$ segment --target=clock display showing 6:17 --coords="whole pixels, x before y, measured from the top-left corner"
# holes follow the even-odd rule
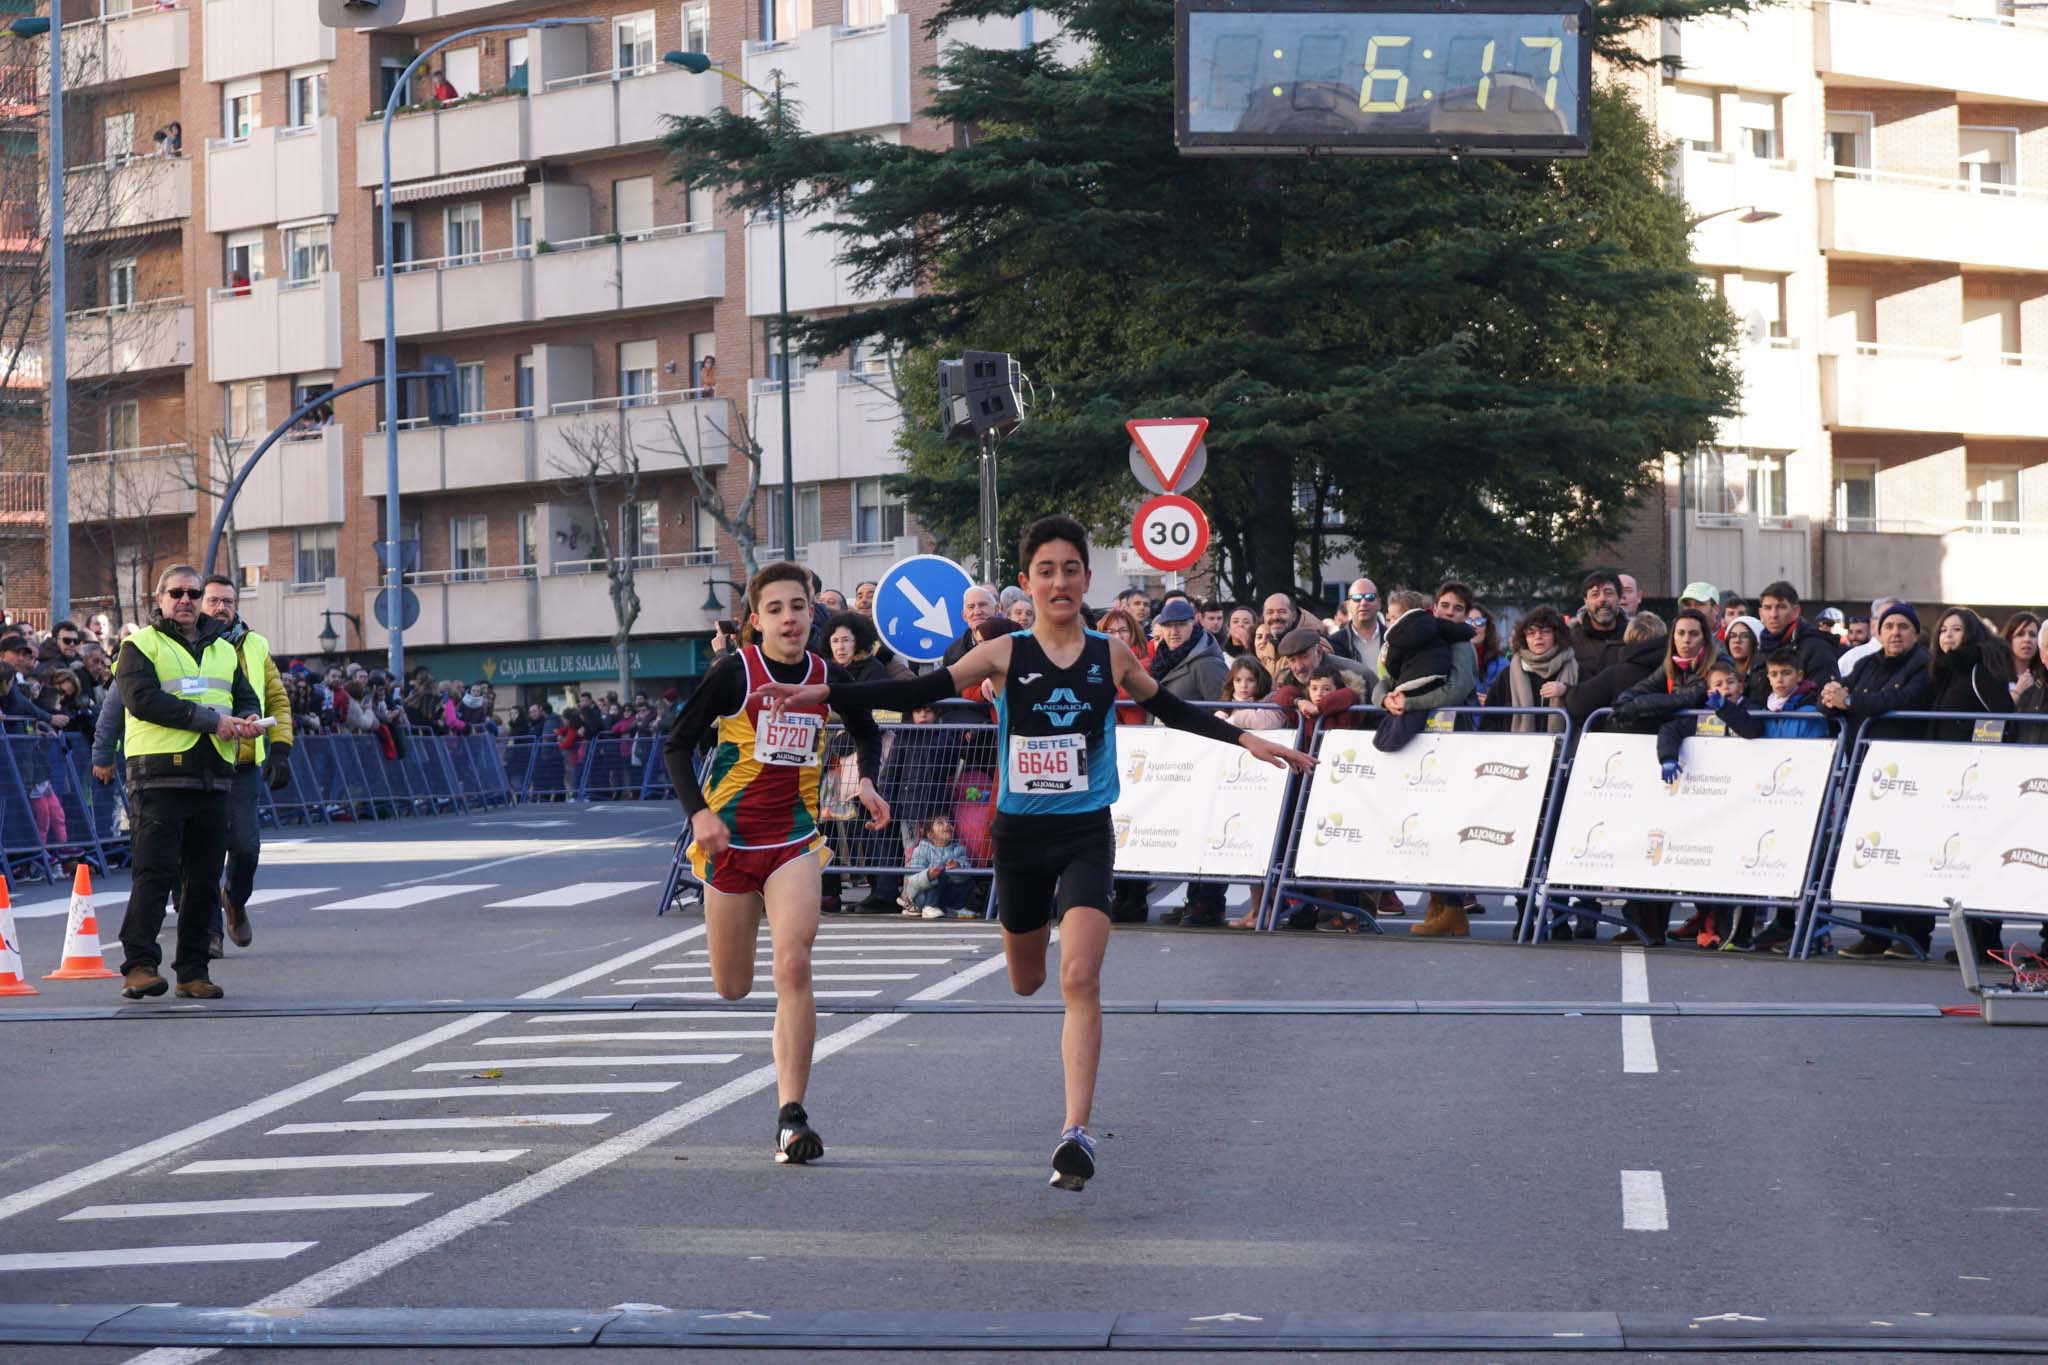
[[[1471,147],[1583,146],[1587,41],[1581,5],[1548,0],[1516,5],[1365,5],[1334,0],[1182,0],[1184,42],[1179,129],[1185,151],[1224,151],[1235,145],[1305,146],[1416,155]]]

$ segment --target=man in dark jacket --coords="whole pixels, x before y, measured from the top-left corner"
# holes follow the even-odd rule
[[[1930,710],[1932,687],[1929,652],[1920,639],[1922,625],[1912,605],[1896,601],[1885,608],[1877,625],[1878,652],[1863,658],[1846,681],[1831,680],[1821,688],[1820,701],[1822,713],[1847,719],[1852,744],[1862,726],[1890,712]],[[1865,911],[1865,924],[1891,930],[1917,942],[1924,952],[1930,947],[1935,917],[1925,912]],[[1880,935],[1868,934],[1839,952],[1844,958],[1875,958],[1892,950],[1892,940]],[[1900,956],[1914,956],[1902,947],[1896,950]]]
[[[133,813],[132,889],[120,936],[124,950],[122,995],[133,1000],[164,993],[160,933],[170,890],[178,886],[180,908],[175,963],[181,998],[218,999],[224,993],[209,980],[208,951],[228,838],[235,746],[262,733],[259,699],[226,639],[227,625],[201,613],[202,579],[195,569],[180,564],[166,570],[157,584],[157,622],[124,643],[116,668],[117,686],[126,715],[127,781]]]
[[[1757,657],[1766,660],[1779,649],[1788,646],[1796,648],[1807,680],[1821,686],[1837,678],[1837,661],[1842,650],[1833,637],[1802,618],[1798,591],[1788,582],[1778,581],[1766,586],[1760,598],[1759,617],[1765,629],[1758,642]]]
[[[1588,573],[1582,583],[1582,608],[1570,621],[1570,643],[1578,662],[1580,679],[1590,681],[1621,660],[1628,619],[1621,609],[1619,576],[1610,570],[1598,569]]]
[[[1667,647],[1667,632],[1658,618],[1646,613],[1629,624],[1622,637],[1622,642],[1615,662],[1589,676],[1581,672],[1582,681],[1566,690],[1564,705],[1575,727],[1581,727],[1595,711],[1615,706],[1623,694],[1654,673],[1662,666]],[[1577,618],[1572,631],[1577,636]]]

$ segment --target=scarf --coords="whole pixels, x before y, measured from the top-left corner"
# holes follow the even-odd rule
[[[1703,649],[1700,654],[1689,660],[1674,655],[1669,662],[1666,672],[1667,695],[1676,692],[1681,685],[1689,685],[1692,680],[1691,675],[1706,662],[1708,655]]]
[[[1801,617],[1795,614],[1782,633],[1774,636],[1771,632],[1764,630],[1759,632],[1757,658],[1766,660],[1771,653],[1784,645],[1796,642],[1802,623]]]
[[[1190,656],[1207,638],[1199,623],[1195,623],[1185,644],[1178,649],[1170,649],[1160,640],[1148,666],[1148,674],[1156,681],[1162,680]]]
[[[1579,681],[1578,659],[1568,640],[1560,639],[1549,654],[1537,655],[1526,649],[1516,649],[1506,669],[1512,705],[1518,708],[1555,707],[1563,705],[1561,699],[1543,699],[1538,692],[1539,682],[1558,681],[1569,687]],[[1512,718],[1511,729],[1518,734],[1536,732],[1538,717],[1517,715]]]

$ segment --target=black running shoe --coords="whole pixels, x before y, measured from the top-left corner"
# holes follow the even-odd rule
[[[777,1140],[774,1159],[777,1164],[804,1164],[819,1158],[825,1153],[821,1137],[809,1126],[807,1113],[801,1103],[791,1102],[782,1106],[778,1114],[777,1127]]]
[[[1052,1157],[1053,1173],[1049,1183],[1055,1188],[1072,1191],[1080,1191],[1095,1173],[1094,1144],[1081,1126],[1067,1128]]]

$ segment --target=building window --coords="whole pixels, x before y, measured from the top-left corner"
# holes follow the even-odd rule
[[[529,87],[530,41],[527,37],[509,38],[506,45],[507,88],[524,93]]]
[[[710,0],[691,0],[682,6],[683,51],[701,53],[709,52]]]
[[[456,365],[456,373],[458,388],[458,409],[460,420],[465,423],[477,421],[486,410],[485,401],[485,367],[483,362],[468,362]]]
[[[407,62],[402,59],[385,58],[380,61],[376,74],[375,107],[379,110],[389,107],[393,94],[399,90],[399,83]]]
[[[248,138],[261,124],[260,101],[260,80],[256,77],[227,82],[223,86],[223,135],[230,139],[239,140]]]
[[[651,339],[622,343],[618,346],[619,390],[623,406],[634,407],[648,405],[656,389],[657,343]]]
[[[719,529],[717,519],[710,506],[702,502],[693,504],[692,526],[693,542],[692,549],[701,554],[714,554],[717,549]]]
[[[1869,170],[1872,166],[1871,151],[1874,116],[1867,112],[1828,112],[1826,116],[1826,142],[1831,163],[1838,177],[1848,172],[1848,178],[1854,178],[1856,172]]]
[[[451,205],[444,209],[444,264],[452,266],[476,263],[481,257],[482,223],[482,207],[479,202]]]
[[[450,557],[451,579],[458,581],[479,578],[488,566],[488,517],[482,513],[452,517],[450,523]]]
[[[1672,133],[1685,149],[1703,153],[1712,153],[1720,150],[1718,109],[1719,92],[1711,88],[1674,83],[1670,88],[1669,106],[1672,120]]]
[[[513,235],[515,248],[522,250],[530,249],[534,244],[532,210],[532,197],[528,195],[515,200],[512,205]]]
[[[328,106],[327,92],[328,72],[325,67],[312,70],[293,73],[288,81],[288,126],[295,128],[309,127],[326,114]]]
[[[110,165],[124,164],[133,158],[135,118],[133,112],[127,112],[103,118],[104,161]]]
[[[659,552],[660,510],[656,500],[643,500],[624,504],[619,508],[619,553],[622,558],[630,561],[637,567],[648,567]]]
[[[120,258],[108,262],[106,296],[107,306],[114,311],[123,311],[137,303],[138,261],[134,258]]]
[[[260,231],[231,234],[227,237],[225,247],[224,275],[227,285],[245,293],[249,285],[265,277],[265,255],[263,235]]]
[[[895,0],[847,0],[845,11],[845,24],[850,27],[863,27],[881,24],[889,16],[896,12]]]
[[[1959,129],[1959,176],[1971,189],[1986,193],[2010,194],[2017,181],[2016,169],[2018,136],[2015,128],[2005,128],[1964,126]]]
[[[1695,507],[1702,517],[1755,517],[1764,522],[1786,517],[1786,452],[1704,447],[1691,459]]]
[[[1850,532],[1868,532],[1877,530],[1878,511],[1877,494],[1877,465],[1875,461],[1859,460],[1836,460],[1834,464],[1833,503],[1834,530]]]
[[[264,381],[256,380],[225,385],[225,416],[226,436],[231,440],[242,440],[268,432],[267,391]]]
[[[1974,530],[2007,533],[2017,533],[2025,519],[2021,493],[2019,466],[1971,463],[1965,468],[1968,485],[1965,516]]]
[[[470,97],[482,91],[480,51],[476,46],[445,51],[440,58],[443,74],[460,97]]]
[[[864,545],[878,545],[892,542],[905,534],[905,507],[900,499],[887,492],[881,479],[859,480],[852,485],[854,542]]]
[[[538,564],[538,518],[533,511],[520,511],[517,518],[520,567],[530,570]]]
[[[337,576],[338,527],[328,526],[315,528],[302,528],[294,531],[294,585],[307,587],[320,585],[326,580]]]
[[[800,484],[795,487],[795,532],[798,550],[820,539],[820,499],[818,486],[814,484]],[[772,489],[769,504],[770,523],[760,538],[775,545],[772,553],[782,558],[792,558],[795,552],[781,543],[783,533],[785,500],[783,490],[779,487]]]
[[[651,11],[619,17],[615,22],[615,76],[641,74],[655,64],[655,16]]]
[[[613,181],[613,230],[622,236],[628,237],[648,233],[654,226],[653,177],[639,177]]]
[[[1744,147],[1750,157],[1757,160],[1776,161],[1781,155],[1781,133],[1780,100],[1777,96],[1742,93],[1737,98],[1737,117],[1743,131]]]
[[[761,0],[761,23],[766,41],[789,41],[812,26],[810,0]]]
[[[287,228],[282,231],[287,260],[288,283],[301,283],[313,280],[331,271],[331,225],[324,222]]]
[[[529,352],[518,356],[515,361],[515,406],[522,416],[534,416],[535,390],[535,364],[533,354]]]
[[[104,411],[106,449],[112,451],[134,450],[140,446],[139,425],[139,403],[134,400],[110,404]]]

